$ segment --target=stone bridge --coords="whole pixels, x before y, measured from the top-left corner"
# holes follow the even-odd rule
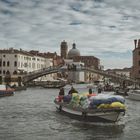
[[[54,73],[62,72],[75,71],[87,71],[93,73],[95,73],[101,75],[105,77],[116,79],[117,82],[117,80],[122,81],[124,81],[128,83],[135,84],[139,84],[139,82],[135,80],[128,77],[123,77],[119,75],[114,74],[110,74],[102,70],[95,70],[95,69],[82,66],[81,66],[77,68],[76,67],[73,69],[74,68],[70,69],[69,67],[65,66],[50,66],[52,67],[44,68],[39,70],[33,71],[24,76],[23,75],[22,82],[25,84],[29,82],[42,76]]]

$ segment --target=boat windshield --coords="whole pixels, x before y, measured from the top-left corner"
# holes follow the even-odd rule
[[[6,88],[6,86],[4,85],[0,85],[0,90],[5,90]]]

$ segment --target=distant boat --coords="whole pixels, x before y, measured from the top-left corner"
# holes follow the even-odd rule
[[[9,96],[14,95],[14,89],[13,89],[6,85],[0,85],[0,97]]]
[[[140,101],[140,90],[130,90],[128,93],[128,98],[134,100],[136,100]]]
[[[115,94],[117,95],[128,96],[128,89],[117,88],[116,87],[114,95]]]
[[[41,87],[48,88],[60,88],[65,86],[65,82],[58,80],[54,80],[52,81],[46,81],[46,83],[41,85],[43,86]]]
[[[61,85],[56,85],[50,84],[52,85],[48,84],[50,85],[44,85],[41,87],[46,88],[60,88],[64,86],[66,85],[60,84]]]
[[[19,87],[15,87],[14,90],[17,91],[26,90],[28,88],[25,86],[17,86]]]

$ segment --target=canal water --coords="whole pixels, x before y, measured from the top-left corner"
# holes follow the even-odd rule
[[[126,103],[127,109],[125,117],[118,123],[114,124],[110,124],[94,123],[90,124],[82,122],[77,121],[69,118],[70,117],[63,116],[56,111],[55,105],[53,101],[56,95],[58,95],[58,89],[52,89],[34,88],[30,88],[24,91],[20,91],[16,92],[14,96],[5,97],[0,99],[0,140],[140,140],[140,102],[126,99]]]

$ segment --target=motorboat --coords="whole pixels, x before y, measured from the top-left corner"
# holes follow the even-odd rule
[[[66,104],[57,102],[55,100],[56,107],[59,112],[68,116],[74,119],[81,120],[79,121],[92,122],[116,122],[120,120],[121,116],[123,116],[125,113],[125,109],[116,108],[114,109],[87,109],[77,108],[73,108]]]
[[[77,120],[87,122],[104,122],[111,123],[119,121],[125,113],[125,109],[120,108],[100,109],[84,109],[80,107],[72,107],[72,106],[68,104],[63,102],[58,102],[55,98],[54,103],[55,101],[57,111],[60,112],[60,113],[70,117]]]
[[[128,93],[128,97],[129,99],[138,100],[140,101],[140,90],[130,90]]]
[[[128,96],[127,91],[128,93],[128,89],[123,89],[118,87],[118,88],[115,89],[115,93],[113,93],[117,95]]]
[[[14,95],[14,89],[13,89],[6,85],[0,85],[0,97],[9,96]]]

